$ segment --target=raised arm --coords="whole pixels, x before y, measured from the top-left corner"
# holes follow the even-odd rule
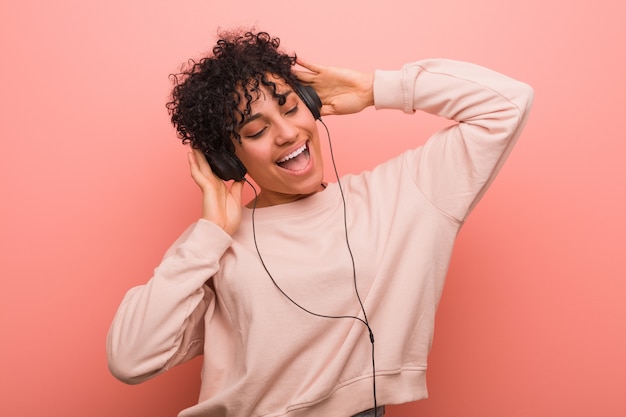
[[[533,98],[533,91],[528,85],[491,70],[469,63],[440,59],[420,61],[406,65],[399,71],[377,71],[375,75],[374,92],[376,109],[391,108],[410,113],[420,110],[448,118],[457,123],[434,134],[423,147],[412,153],[407,164],[419,189],[436,207],[459,221],[463,221],[481,197],[500,169],[526,123]]]
[[[396,71],[377,71],[373,75],[348,69],[316,65],[301,60],[297,62],[307,70],[294,71],[301,81],[314,87],[322,101],[322,115],[330,115],[356,113],[373,104],[379,109],[397,109],[410,113],[420,110],[453,120],[456,124],[433,135],[423,148],[416,149],[407,165],[419,189],[436,207],[459,221],[463,221],[481,197],[500,169],[526,123],[533,98],[533,89],[526,84],[486,68],[474,64],[444,59],[431,59],[408,64]]]

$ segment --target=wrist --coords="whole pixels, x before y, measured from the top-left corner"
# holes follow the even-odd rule
[[[374,104],[374,73],[364,73],[360,82],[361,86],[363,100],[366,107],[373,106]]]

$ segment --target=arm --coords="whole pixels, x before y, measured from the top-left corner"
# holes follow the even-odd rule
[[[139,383],[203,352],[204,338],[204,320],[210,320],[216,308],[213,292],[206,283],[217,271],[219,260],[231,243],[230,237],[216,225],[201,219],[189,229],[169,250],[147,284],[131,289],[126,295],[118,309],[107,337],[107,351],[110,371],[119,379],[128,383]]]
[[[399,109],[409,113],[420,110],[454,120],[456,124],[433,135],[423,148],[412,153],[413,160],[408,161],[411,176],[423,194],[440,210],[459,221],[463,221],[493,180],[507,157],[525,125],[533,99],[533,91],[528,85],[488,69],[472,64],[448,60],[437,59],[420,61],[406,65],[399,71],[376,71],[374,76],[346,69],[321,66],[299,61],[297,62],[309,71],[295,71],[298,78],[316,89],[323,103],[322,114],[345,114],[357,112],[373,104],[379,109]]]
[[[191,176],[202,191],[202,218],[182,235],[168,251],[152,277],[146,285],[133,288],[126,295],[118,309],[107,336],[107,349],[109,368],[118,379],[128,383],[139,383],[195,356],[202,353],[204,345],[204,321],[212,319],[216,306],[214,293],[207,283],[219,269],[219,261],[231,243],[230,235],[236,231],[241,221],[242,182],[233,182],[230,187],[213,173],[203,154],[196,149],[188,154]]]
[[[420,151],[412,154],[414,158],[408,165],[413,168],[411,174],[420,190],[436,207],[459,221],[463,221],[482,196],[500,169],[520,134],[527,120],[533,97],[533,90],[527,85],[491,70],[468,63],[446,60],[427,60],[405,65],[400,71],[377,71],[375,76],[374,93],[377,108],[395,108],[410,113],[419,110],[445,117],[458,123],[434,134]]]

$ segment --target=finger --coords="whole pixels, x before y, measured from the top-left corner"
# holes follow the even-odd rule
[[[310,72],[317,73],[321,72],[323,70],[323,66],[314,64],[304,60],[298,57],[296,61],[297,64],[310,71]]]
[[[200,171],[200,167],[197,154],[195,150],[191,150],[193,151],[188,153],[188,160],[191,168],[197,171]]]
[[[188,161],[190,169],[190,172],[192,177],[197,184],[200,185],[199,181],[201,176],[201,172],[197,162],[195,156],[192,152],[190,152],[186,155],[188,156]]]
[[[192,153],[198,167],[203,167],[204,165],[208,165],[208,161],[207,163],[206,158],[203,153],[203,152],[198,149],[192,148]]]
[[[318,75],[310,72],[294,70],[293,73],[295,76],[301,83],[306,84],[310,84],[314,83],[315,80],[317,76]]]
[[[302,67],[307,70],[295,70],[293,71],[296,76],[301,82],[309,84],[316,84],[314,83],[319,82],[324,75],[327,67],[310,63],[303,61],[302,62],[298,61]]]
[[[208,177],[216,177],[212,170],[212,169],[206,158],[205,154],[199,149],[192,149],[195,161],[201,173]]]
[[[222,182],[212,172],[208,163],[201,152],[200,152],[199,156],[197,152],[189,153],[187,154],[190,167],[190,171],[192,178],[201,189],[204,190],[210,186],[215,186],[218,182]]]

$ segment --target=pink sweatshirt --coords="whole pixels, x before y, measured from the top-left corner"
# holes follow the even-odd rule
[[[371,345],[366,327],[354,318],[332,319],[313,316],[296,307],[277,290],[259,261],[252,235],[251,210],[244,208],[242,225],[232,237],[210,222],[199,219],[173,244],[147,284],[130,290],[122,301],[109,332],[107,343],[110,371],[127,384],[141,382],[197,355],[204,354],[201,389],[198,404],[180,412],[179,417],[260,417],[351,416],[373,406]],[[498,172],[525,124],[534,93],[528,85],[473,64],[444,60],[426,60],[406,65],[399,71],[376,71],[374,85],[375,107],[404,110],[407,114],[419,109],[457,122],[433,135],[423,146],[406,152],[368,172],[340,179],[346,196],[348,234],[356,266],[357,287],[375,337],[375,362],[378,405],[397,404],[426,398],[425,376],[435,316],[455,239],[464,220]],[[255,224],[258,247],[269,271],[282,289],[297,303],[317,314],[363,317],[355,292],[350,258],[346,247],[342,204],[338,184],[330,184],[327,189],[297,202],[255,210]]]

